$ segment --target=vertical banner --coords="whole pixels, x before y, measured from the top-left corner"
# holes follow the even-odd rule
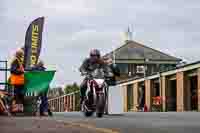
[[[42,36],[44,21],[44,17],[40,17],[38,18],[31,22],[31,23],[28,28],[26,32],[25,40],[24,55],[24,65],[25,69],[29,69],[33,66],[36,65],[40,54],[42,43]]]

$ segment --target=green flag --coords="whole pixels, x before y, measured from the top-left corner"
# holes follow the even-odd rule
[[[37,93],[47,92],[49,88],[49,86],[54,76],[55,72],[56,71],[34,71],[32,72],[26,72],[25,75],[25,83],[26,93],[36,92]]]

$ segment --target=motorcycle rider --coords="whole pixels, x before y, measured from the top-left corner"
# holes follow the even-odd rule
[[[102,68],[107,72],[109,72],[109,70],[103,59],[101,57],[100,51],[97,49],[93,49],[90,51],[89,58],[86,58],[83,63],[79,69],[79,70],[82,74],[83,75],[89,74],[95,70],[97,68]],[[81,105],[84,99],[87,88],[87,81],[88,81],[87,77],[85,77],[80,86],[81,99],[80,103]]]

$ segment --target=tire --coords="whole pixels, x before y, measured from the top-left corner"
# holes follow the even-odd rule
[[[103,113],[97,113],[97,117],[100,118],[104,117],[103,116]]]
[[[107,116],[108,114],[108,87],[106,91],[105,89],[105,103],[104,112]]]
[[[105,99],[105,95],[104,94],[100,94],[97,98],[96,112],[97,117],[102,117],[104,113],[105,107],[105,102],[106,104]]]

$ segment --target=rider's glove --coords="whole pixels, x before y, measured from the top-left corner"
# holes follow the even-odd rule
[[[82,76],[87,75],[87,72],[81,72],[81,74]]]

